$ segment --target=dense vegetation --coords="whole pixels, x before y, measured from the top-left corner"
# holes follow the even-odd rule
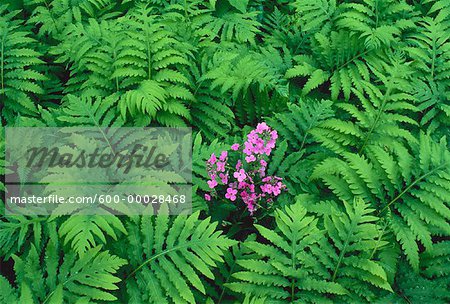
[[[279,0],[275,1],[255,0],[2,0],[0,7],[0,97],[2,126],[189,126],[193,128],[194,214],[176,216],[58,216],[1,215],[0,228],[0,251],[2,258],[0,282],[0,303],[266,303],[450,303],[450,146],[447,141],[450,134],[450,2],[446,0]],[[242,206],[225,198],[203,199],[209,190],[205,160],[244,138],[262,120],[279,134],[267,173],[281,177],[287,189],[269,206],[261,207],[252,215]]]

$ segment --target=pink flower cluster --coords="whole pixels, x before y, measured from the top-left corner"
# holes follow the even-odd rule
[[[237,142],[231,146],[231,150],[239,153],[240,159],[239,158],[233,166],[229,162],[229,158],[228,151],[222,151],[219,158],[213,153],[207,162],[207,171],[210,179],[207,183],[212,192],[205,194],[205,200],[210,201],[212,196],[216,197],[224,193],[224,197],[233,202],[242,199],[251,215],[263,202],[270,203],[286,188],[280,177],[272,176],[266,176],[266,169],[268,164],[265,158],[269,156],[275,147],[278,136],[277,131],[271,129],[265,122],[258,124],[256,129],[251,131],[247,136],[247,140],[244,144],[244,148],[240,152],[241,146]]]

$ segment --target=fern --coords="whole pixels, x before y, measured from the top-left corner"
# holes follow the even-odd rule
[[[14,268],[17,280],[20,284],[18,290],[11,287],[4,277],[0,277],[3,300],[7,299],[17,303],[79,303],[88,303],[92,300],[113,301],[118,299],[110,292],[117,289],[116,283],[120,281],[114,274],[126,261],[111,254],[107,251],[101,251],[100,247],[93,248],[84,255],[78,258],[73,254],[66,254],[60,262],[59,257],[60,248],[53,241],[49,241],[44,254],[32,246],[27,254],[25,259],[15,256],[15,264]]]
[[[111,77],[116,69],[114,65],[120,48],[120,44],[124,39],[121,29],[116,22],[103,20],[101,23],[94,19],[89,19],[89,23],[85,24],[80,22],[71,24],[64,29],[64,35],[68,38],[49,50],[52,55],[57,56],[56,63],[65,63],[70,64],[70,78],[66,85],[65,92],[70,93],[78,92],[88,88],[93,88],[106,93],[112,93],[116,92],[121,88],[117,78]]]
[[[206,80],[211,80],[211,88],[220,87],[222,94],[228,91],[232,92],[232,96],[235,100],[240,93],[246,96],[248,90],[252,84],[258,84],[259,90],[270,89],[274,89],[281,95],[286,95],[287,91],[285,81],[282,76],[287,68],[291,65],[289,55],[284,56],[275,49],[261,49],[261,52],[248,52],[246,48],[237,49],[234,51],[224,51],[219,48],[214,55],[211,62],[212,68],[202,77],[201,81]],[[242,52],[246,52],[245,56]]]
[[[78,19],[78,22],[82,17],[89,18],[100,18],[109,13],[116,3],[127,1],[118,1],[115,3],[109,0],[83,0],[79,1],[59,0],[48,1],[42,0],[26,0],[25,3],[28,6],[34,7],[32,16],[29,20],[29,22],[40,26],[39,31],[40,36],[47,34],[56,38],[61,38],[65,28]]]
[[[233,112],[230,108],[230,102],[225,101],[221,95],[213,91],[209,92],[206,90],[199,90],[196,97],[196,102],[192,104],[191,113],[194,125],[197,126],[207,139],[212,140],[216,138],[225,138],[231,130],[234,117],[235,117]]]
[[[227,12],[219,16],[209,15],[205,16],[197,21],[195,25],[198,29],[197,34],[203,39],[207,39],[211,41],[215,39],[219,39],[222,41],[235,41],[239,43],[246,43],[255,44],[256,34],[260,32],[259,28],[260,24],[256,19],[258,13],[255,11],[253,12],[239,13],[231,12]]]
[[[199,221],[197,212],[189,216],[179,216],[172,220],[166,216],[136,218],[128,224],[128,241],[133,249],[129,254],[130,263],[133,268],[127,279],[127,286],[129,297],[135,302],[159,303],[182,302],[195,303],[195,293],[205,294],[205,288],[202,282],[205,278],[214,279],[211,268],[216,267],[218,262],[222,261],[223,252],[235,242],[228,239],[217,230],[215,233],[216,223],[210,223],[209,219]]]
[[[0,42],[0,101],[2,105],[2,116],[7,122],[12,122],[14,116],[18,113],[33,116],[37,115],[37,109],[35,103],[37,95],[44,93],[40,85],[40,81],[47,79],[36,68],[44,62],[39,58],[41,54],[34,50],[34,43],[36,42],[31,36],[31,31],[27,28],[23,26],[23,22],[15,17],[19,14],[19,11],[7,12],[7,4],[0,6],[0,34],[2,38]]]
[[[268,117],[268,124],[275,129],[282,138],[286,138],[286,142],[282,142],[277,146],[268,169],[268,174],[282,177],[288,186],[289,192],[293,195],[306,192],[313,191],[314,186],[308,183],[312,168],[317,161],[314,157],[315,153],[322,149],[315,139],[310,134],[315,128],[319,127],[334,115],[332,108],[332,102],[327,100],[319,101],[306,99],[301,101],[300,106],[293,104],[288,104],[289,111],[278,113],[273,117]]]
[[[341,302],[351,290],[362,299],[374,297],[369,291],[365,281],[377,288],[392,290],[386,280],[386,274],[383,268],[369,255],[360,255],[360,249],[377,250],[386,243],[378,240],[380,237],[378,229],[374,222],[378,219],[371,215],[372,210],[363,202],[356,200],[353,207],[346,203],[346,214],[325,219],[325,231],[318,229],[318,219],[313,216],[308,216],[303,206],[299,202],[288,207],[284,211],[276,210],[277,229],[274,231],[259,225],[255,225],[260,234],[267,240],[268,244],[251,241],[243,243],[259,256],[255,259],[239,259],[238,263],[242,269],[232,275],[239,281],[227,284],[229,288],[237,292],[268,298],[274,301],[316,303],[332,302],[331,298]]]
[[[316,32],[321,28],[328,27],[330,22],[334,19],[334,15],[337,7],[337,4],[335,0],[330,1],[326,0],[316,1],[308,0],[306,1],[295,1],[293,4],[299,16],[298,21],[302,30],[306,32]]]
[[[344,31],[332,32],[329,36],[325,33],[317,33],[314,37],[312,48],[316,56],[302,55],[294,57],[297,64],[286,72],[286,77],[291,78],[307,76],[308,78],[302,90],[303,94],[307,94],[329,80],[331,83],[330,89],[332,99],[337,99],[341,90],[346,100],[350,99],[351,88],[360,89],[362,81],[368,81],[371,75],[368,65],[378,62],[388,61],[384,55],[370,50],[366,50],[361,40]]]
[[[449,111],[448,97],[446,92],[449,85],[449,67],[447,63],[450,52],[449,48],[450,44],[444,33],[450,26],[443,22],[437,22],[430,18],[424,18],[420,23],[419,32],[411,37],[408,42],[411,46],[404,48],[413,59],[412,63],[417,71],[420,71],[420,76],[415,82],[416,95],[420,103],[419,108],[422,111],[423,115],[420,121],[422,126],[427,126],[429,133],[434,133],[442,125],[448,124],[450,118]],[[440,135],[447,135],[441,133]]]
[[[432,234],[448,234],[450,230],[448,222],[450,214],[448,206],[449,189],[448,176],[450,168],[450,155],[444,140],[439,143],[435,143],[427,136],[421,133],[419,143],[412,143],[410,148],[397,144],[388,147],[371,146],[368,150],[367,157],[349,152],[342,153],[342,159],[336,158],[328,158],[316,167],[311,178],[320,178],[341,200],[347,200],[354,195],[359,195],[376,206],[382,215],[387,211],[391,222],[391,227],[403,249],[412,267],[417,271],[419,266],[419,250],[418,241],[426,248],[431,250],[433,243]]]
[[[132,116],[136,115],[135,108],[139,113],[148,114],[164,125],[171,126],[185,126],[183,119],[190,120],[190,114],[186,106],[186,102],[191,102],[195,99],[189,88],[189,79],[185,76],[183,68],[189,66],[187,58],[181,51],[182,45],[177,41],[172,33],[165,28],[164,23],[158,22],[151,9],[145,6],[139,6],[121,21],[125,24],[126,37],[122,44],[122,48],[118,55],[116,63],[117,69],[112,76],[123,80],[123,86],[136,90],[128,90],[121,100],[121,106],[122,114],[125,114],[125,110],[129,110]],[[130,47],[137,47],[135,51],[131,51]],[[139,88],[133,88],[134,84],[139,84]]]
[[[447,303],[450,299],[450,283],[448,277],[450,271],[448,262],[449,254],[449,241],[442,241],[435,244],[432,250],[425,251],[421,256],[421,268],[423,269],[420,274],[409,271],[408,267],[404,266],[400,272],[398,281],[401,294],[410,301],[428,301],[432,300],[435,303]]]
[[[28,247],[31,242],[31,235],[34,240],[35,246],[40,247],[40,244],[43,232],[43,227],[42,222],[47,220],[47,218],[34,216],[14,215],[1,217],[0,226],[0,236],[1,256],[7,259],[13,254],[22,251],[23,247]]]
[[[374,70],[380,77],[384,87],[373,85],[367,82],[364,83],[363,91],[352,90],[360,101],[357,105],[345,103],[335,105],[346,112],[344,116],[348,115],[348,119],[331,119],[325,122],[318,128],[311,131],[312,135],[322,142],[324,146],[338,153],[345,151],[349,151],[361,153],[370,145],[388,145],[392,141],[396,142],[404,140],[413,142],[416,141],[412,134],[406,127],[413,128],[417,123],[412,117],[418,110],[414,103],[415,99],[411,94],[411,86],[408,82],[406,77],[411,72],[408,67],[397,63],[394,67],[388,68],[390,73],[385,76],[380,74],[374,69]]]
[[[0,213],[0,246],[1,250],[0,303],[255,303],[446,303],[450,301],[448,238],[450,234],[449,69],[450,4],[448,0],[407,1],[403,0],[282,0],[276,1],[202,0],[4,0],[0,6],[0,108],[3,127],[77,127],[76,133],[65,133],[71,140],[59,139],[62,153],[85,147],[121,151],[153,135],[150,129],[136,137],[128,127],[191,127],[194,133],[191,152],[190,136],[183,137],[183,147],[171,152],[171,172],[141,168],[127,174],[122,170],[108,169],[96,174],[55,167],[46,171],[16,170],[22,150],[31,145],[50,146],[54,136],[42,136],[31,130],[6,142],[0,129],[1,194],[26,194],[21,185],[31,177],[45,185],[45,195],[78,196],[87,186],[69,187],[62,181],[98,181],[111,177],[115,184],[92,186],[82,196],[130,192],[145,195],[179,193],[178,186],[192,183],[192,206],[140,204],[101,205],[94,210],[75,204],[60,204],[49,217],[33,215],[33,209],[7,206]],[[287,189],[267,208],[259,207],[259,215],[238,214],[239,204],[221,198],[220,191],[208,202],[203,194],[210,191],[205,163],[212,153],[224,152],[262,121],[279,133],[265,173],[282,177]],[[169,212],[194,215],[165,216]],[[13,151],[4,157],[5,145]],[[144,216],[117,216],[124,214],[148,214]],[[18,186],[7,185],[10,180],[17,180]],[[256,162],[244,166],[251,171]]]
[[[391,62],[391,45],[399,42],[398,37],[405,31],[414,27],[414,23],[411,19],[411,7],[405,3],[396,3],[396,1],[364,1],[364,3],[341,3],[337,5],[335,1],[319,1],[296,2],[296,6],[300,16],[304,18],[300,23],[304,30],[315,36],[311,40],[311,54],[296,56],[297,65],[287,71],[286,78],[306,77],[307,81],[303,87],[303,94],[307,94],[327,82],[331,82],[330,88],[332,99],[337,99],[341,90],[346,100],[350,98],[352,88],[360,89],[362,82],[369,81],[372,76],[369,67]]]
[[[348,29],[357,33],[359,37],[364,38],[365,45],[368,49],[379,48],[383,46],[388,46],[397,41],[402,31],[409,28],[414,28],[415,24],[411,19],[404,17],[411,14],[412,8],[406,2],[387,0],[366,0],[361,3],[345,3],[339,6],[342,10],[336,23],[339,27]]]
[[[289,112],[283,113],[276,113],[273,118],[268,117],[269,124],[283,137],[287,139],[290,147],[296,151],[301,150],[308,146],[310,146],[313,141],[309,133],[314,128],[319,126],[324,121],[331,118],[334,114],[332,110],[332,102],[327,100],[316,101],[314,100],[300,100],[300,106],[293,104],[288,105]]]
[[[125,228],[119,218],[115,216],[102,214],[98,215],[81,215],[77,214],[69,217],[59,226],[59,234],[64,240],[64,244],[70,243],[71,248],[73,248],[75,252],[81,255],[90,249],[96,247],[99,239],[103,243],[107,242],[105,235],[108,235],[117,241],[117,235],[115,231],[127,234]]]
[[[62,113],[56,118],[65,125],[74,126],[112,127],[119,127],[124,125],[124,122],[117,112],[117,108],[115,107],[118,101],[118,95],[112,95],[106,98],[99,98],[95,91],[87,93],[79,97],[69,94],[65,96],[66,101],[63,105]]]
[[[295,26],[296,20],[289,15],[284,13],[279,8],[275,7],[273,12],[265,17],[265,24],[262,25],[265,30],[263,34],[264,36],[264,42],[269,45],[271,45],[276,48],[282,48],[286,47],[292,53],[290,54],[296,53],[299,48],[306,51],[306,38],[299,29]]]

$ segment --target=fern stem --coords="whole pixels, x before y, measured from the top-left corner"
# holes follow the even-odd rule
[[[1,48],[1,64],[0,68],[1,76],[1,89],[2,94],[5,94],[4,89],[4,38],[6,37],[2,37]]]
[[[222,300],[223,296],[225,293],[225,287],[223,287],[227,282],[228,284],[229,279],[230,279],[236,265],[237,258],[233,259],[233,263],[230,268],[229,274],[226,279],[224,283],[223,285],[222,283],[222,290],[219,298],[217,304],[220,304]]]
[[[148,80],[151,80],[152,77],[151,72],[151,52],[150,48],[149,41],[147,38],[147,52],[148,68]],[[148,38],[148,34],[147,32],[147,36]]]
[[[116,62],[117,60],[117,53],[116,49],[117,47],[117,43],[116,45],[117,40],[114,40],[114,45],[112,46],[113,50],[113,62]],[[120,91],[119,90],[119,81],[117,75],[115,78],[116,92]]]
[[[44,0],[44,3],[49,13],[50,17],[52,20],[55,26],[55,31],[56,29],[57,34],[60,34],[60,31],[58,27],[58,23],[56,21],[52,12],[52,8],[51,10],[46,0]]]
[[[383,224],[383,228],[376,242],[376,245],[375,245],[373,250],[369,258],[371,260],[375,254],[378,248],[379,243],[380,243],[383,236],[386,228],[387,227],[386,223],[384,226]]]
[[[373,123],[372,124],[370,129],[364,140],[364,141],[361,147],[358,152],[360,155],[367,144],[376,126],[377,126],[382,114],[384,111],[384,109],[391,91],[391,88],[389,87],[386,92],[384,96],[383,95],[383,100],[381,106]]]
[[[189,17],[187,7],[187,2],[188,1],[184,0],[184,6],[183,4],[184,8],[184,15],[185,19],[189,21]]]
[[[292,246],[292,254],[291,258],[292,262],[292,267],[293,273],[295,273],[296,267],[296,260],[295,262],[296,255],[297,249],[296,251],[297,235],[295,234],[293,234]],[[293,278],[291,284],[291,303],[294,303],[295,297],[295,278]]]
[[[433,52],[431,69],[431,77],[433,81],[434,79],[435,62],[436,56],[436,40],[434,36],[433,35],[433,39],[432,52]]]
[[[406,188],[399,194],[390,202],[380,211],[379,210],[378,214],[381,214],[393,204],[398,200],[414,186],[419,182],[424,179],[430,175],[435,173],[436,171],[441,169],[442,168],[446,167],[449,163],[445,163],[435,168],[429,172],[423,175],[417,179]]]
[[[141,264],[133,271],[126,277],[124,281],[128,280],[129,278],[133,276],[143,267],[159,257],[167,254],[173,251],[179,250],[179,249],[194,245],[195,244],[204,244],[202,240],[197,240],[199,241],[191,242],[187,243],[187,244],[175,246],[175,247],[165,250],[153,256]]]
[[[88,107],[87,110],[86,110],[89,116],[96,126],[100,131],[103,137],[108,144],[113,156],[117,155],[116,154],[112,146],[110,141],[106,136],[105,131],[104,133],[104,128],[101,127],[98,122],[95,118],[95,117],[91,111],[90,107]]]
[[[353,221],[351,228],[348,234],[343,248],[340,253],[338,260],[338,262],[333,273],[332,280],[332,282],[334,282],[336,278],[340,265],[346,252],[346,249],[350,241],[350,237],[353,233],[353,231],[356,225],[355,224],[356,221]]]
[[[361,57],[367,54],[370,50],[367,50],[363,52],[354,56],[354,57],[344,63],[336,68],[336,69],[333,70],[333,72],[341,69],[349,64],[360,57]]]
[[[376,0],[375,3],[375,13],[376,19],[375,24],[375,28],[378,28],[379,19],[378,4],[378,0]]]

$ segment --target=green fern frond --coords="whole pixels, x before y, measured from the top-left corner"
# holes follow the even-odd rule
[[[101,251],[100,247],[93,248],[84,255],[78,258],[75,254],[65,254],[60,262],[60,248],[50,240],[45,248],[45,254],[32,246],[25,257],[14,256],[16,281],[20,283],[18,289],[14,290],[8,283],[5,278],[0,276],[0,287],[4,298],[9,299],[14,303],[52,303],[56,304],[67,303],[94,303],[89,300],[100,301],[113,301],[117,299],[111,292],[118,288],[115,284],[119,282],[119,278],[114,275],[121,266],[125,265],[126,261],[105,251]]]
[[[273,118],[269,117],[268,120],[269,125],[275,129],[282,137],[287,139],[290,147],[298,151],[303,150],[304,146],[309,146],[313,141],[309,133],[314,128],[321,125],[320,124],[324,121],[331,118],[334,114],[331,101],[325,100],[318,101],[306,99],[304,100],[300,100],[300,105],[292,104],[288,104],[289,112],[281,113],[276,113]]]
[[[416,69],[422,72],[422,77],[434,82],[443,82],[448,84],[448,79],[450,75],[450,66],[447,64],[450,56],[450,42],[445,33],[449,30],[449,24],[438,22],[430,18],[426,17],[419,23],[420,26],[417,31],[417,33],[411,36],[407,41],[410,46],[406,47],[405,50],[413,59],[412,63]]]
[[[82,126],[105,127],[119,127],[124,125],[124,123],[117,111],[118,96],[114,95],[104,98],[98,97],[98,93],[96,91],[92,91],[86,93],[79,97],[69,94],[64,97],[66,101],[63,105],[62,113],[56,118],[60,121],[69,126]]]
[[[386,59],[381,57],[382,53],[376,53],[371,50],[367,50],[364,45],[357,36],[345,31],[335,32],[334,31],[330,34],[318,32],[312,41],[312,51],[316,56],[314,58],[308,55],[301,55],[294,57],[297,64],[286,72],[286,78],[307,77],[307,81],[302,90],[303,94],[307,94],[327,82],[331,81],[330,90],[332,99],[337,99],[341,90],[346,100],[350,98],[351,88],[361,89],[363,81],[369,81],[371,74],[368,65],[372,63],[387,61]]]
[[[44,63],[40,58],[41,54],[35,50],[35,41],[32,37],[32,33],[28,28],[24,26],[22,21],[16,18],[20,11],[8,11],[7,4],[0,6],[0,36],[2,37],[0,41],[0,102],[2,105],[2,117],[8,121],[13,123],[13,118],[18,113],[22,113],[26,115],[33,116],[37,115],[37,109],[35,104],[36,96],[44,93],[39,82],[46,80],[45,76],[38,72],[38,66]]]
[[[345,298],[349,289],[363,299],[373,297],[374,293],[368,292],[366,282],[370,283],[376,288],[392,290],[386,280],[385,270],[369,255],[361,256],[360,251],[364,246],[376,250],[387,244],[379,240],[380,236],[379,230],[374,222],[378,219],[370,214],[373,210],[368,208],[367,204],[357,200],[353,207],[346,203],[346,214],[336,215],[325,219],[326,232],[317,229],[318,219],[313,216],[307,216],[304,208],[299,202],[288,207],[283,211],[276,211],[277,230],[271,230],[259,225],[255,225],[260,234],[267,240],[267,244],[253,241],[243,243],[257,255],[258,259],[239,259],[238,263],[242,269],[233,275],[238,281],[227,284],[230,289],[237,292],[262,297],[266,297],[272,301],[326,303]]]
[[[440,143],[436,143],[428,136],[421,133],[419,143],[412,142],[410,148],[397,144],[389,146],[370,146],[367,151],[367,157],[352,153],[342,153],[342,159],[336,158],[328,158],[316,167],[311,178],[320,178],[334,193],[338,197],[344,200],[353,195],[362,197],[366,200],[379,208],[379,213],[384,215],[389,210],[387,217],[390,218],[391,226],[410,263],[416,271],[419,266],[419,242],[429,250],[433,247],[432,237],[435,233],[450,234],[448,199],[450,195],[449,181],[450,177],[450,153],[443,138]]]
[[[107,235],[117,241],[117,236],[116,232],[127,234],[127,232],[120,219],[113,215],[106,215],[102,214],[98,215],[81,215],[77,214],[68,217],[59,227],[59,236],[64,239],[64,244],[70,244],[70,247],[81,256],[83,254],[91,248],[95,247],[99,241],[105,244],[107,241],[105,236]]]
[[[47,218],[34,216],[14,215],[2,217],[0,224],[0,247],[1,257],[8,258],[13,254],[21,251],[24,246],[28,247],[32,239],[34,239],[34,244],[39,247],[42,239],[42,235],[44,234],[42,222],[47,220]]]
[[[336,25],[356,33],[364,40],[365,46],[369,49],[377,49],[383,46],[388,46],[397,41],[402,31],[406,29],[415,27],[414,22],[409,18],[404,18],[412,13],[412,8],[404,2],[400,2],[388,0],[375,1],[371,0],[366,0],[361,3],[344,3],[339,6],[341,10]]]
[[[303,1],[298,0],[293,3],[293,5],[299,15],[299,21],[302,31],[309,32],[314,32],[323,27],[328,27],[330,22],[334,19],[334,15],[337,7],[335,0],[327,0],[313,1],[311,0]]]
[[[319,127],[311,131],[311,134],[324,144],[323,145],[337,153],[341,153],[345,151],[357,151],[360,153],[365,150],[367,146],[374,144],[379,145],[389,145],[390,142],[404,141],[413,142],[417,140],[404,125],[408,125],[412,127],[416,126],[417,122],[411,118],[418,109],[414,103],[415,99],[411,93],[411,86],[407,79],[403,78],[411,72],[407,67],[400,65],[396,65],[390,69],[392,74],[387,77],[383,76],[382,80],[384,85],[382,89],[368,82],[364,82],[363,91],[352,90],[359,100],[359,105],[347,103],[339,103],[336,106],[345,112],[344,116],[348,115],[349,119],[331,119],[325,122]]]
[[[212,140],[216,138],[225,138],[231,130],[233,121],[235,117],[233,112],[230,107],[230,105],[221,95],[214,92],[215,91],[209,92],[205,90],[200,90],[196,96],[196,101],[191,106],[191,114],[194,125],[200,129],[207,139]]]
[[[235,41],[239,43],[246,43],[255,44],[255,35],[260,32],[259,28],[260,24],[256,19],[258,14],[257,10],[252,12],[241,13],[229,12],[219,16],[207,15],[197,21],[195,25],[198,27],[197,34],[203,39],[207,39],[211,41],[218,39],[222,41]]]
[[[173,220],[166,216],[151,217],[146,216],[129,223],[129,233],[128,240],[135,249],[129,254],[130,263],[134,270],[129,275],[127,281],[128,291],[131,297],[137,299],[141,302],[154,303],[178,303],[182,302],[195,303],[194,289],[205,295],[205,289],[202,281],[206,278],[213,279],[214,275],[211,271],[223,258],[224,251],[235,242],[228,239],[219,232],[215,230],[217,223],[211,223],[209,219],[203,220],[198,220],[199,212],[188,216],[178,216]]]
[[[261,52],[250,52],[246,49],[241,49],[232,52],[219,50],[214,55],[211,63],[212,67],[202,77],[199,81],[207,80],[211,80],[211,89],[220,88],[222,94],[226,92],[231,92],[234,99],[241,93],[246,96],[251,85],[257,85],[260,92],[266,89],[274,89],[281,95],[287,95],[286,83],[282,76],[290,65],[289,59],[284,57],[275,49],[261,49]]]

